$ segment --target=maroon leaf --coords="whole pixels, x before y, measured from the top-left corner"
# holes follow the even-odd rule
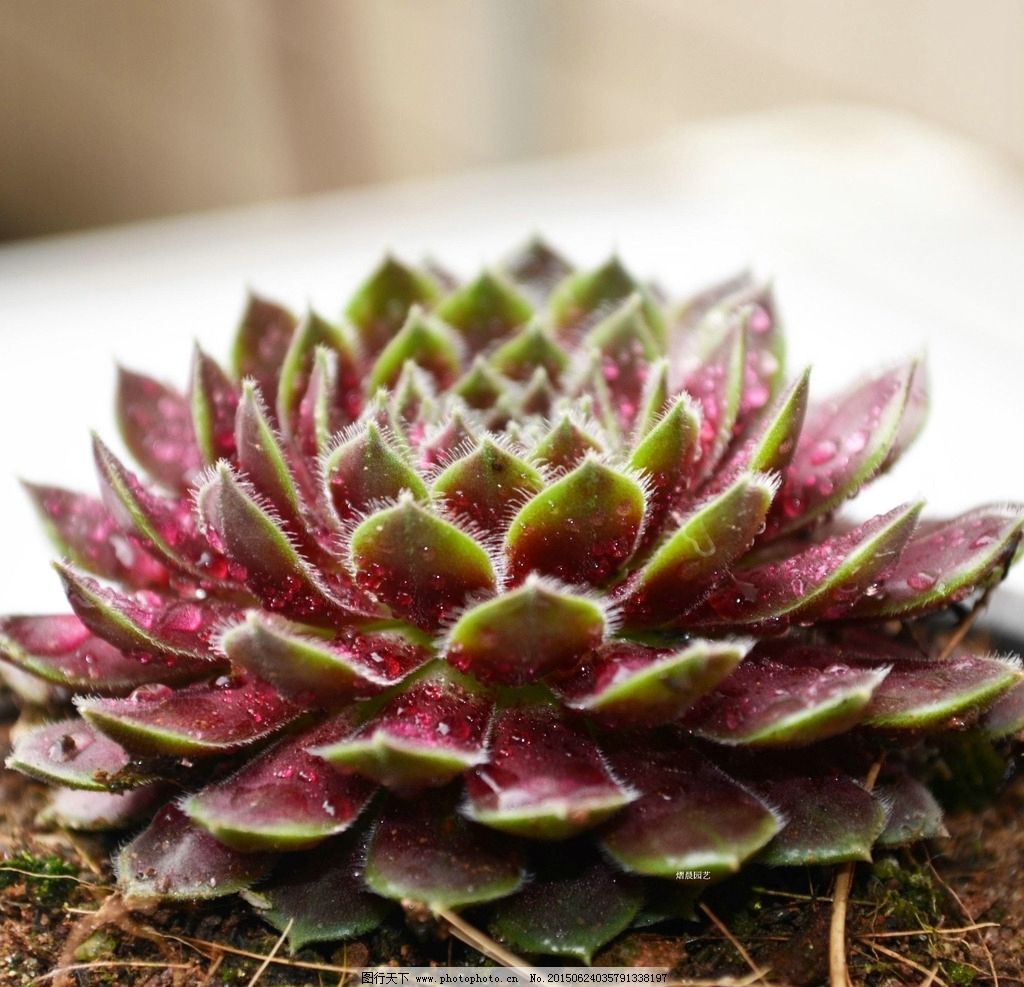
[[[462,615],[449,633],[446,659],[458,668],[483,681],[522,685],[574,664],[602,641],[605,629],[605,614],[598,603],[585,597],[576,596],[530,575],[523,586],[481,603]]]
[[[296,412],[293,427],[294,438],[298,447],[310,460],[327,451],[331,437],[345,424],[347,417],[343,410],[345,404],[341,391],[342,386],[339,380],[339,363],[337,354],[327,347],[319,346],[315,349],[308,385]]]
[[[147,376],[120,368],[119,372],[116,405],[119,428],[126,445],[140,465],[161,484],[173,490],[186,490],[203,464],[195,439],[188,400],[177,391]]]
[[[119,885],[128,898],[207,899],[235,893],[251,885],[269,871],[274,859],[266,854],[242,854],[228,848],[205,831],[191,823],[181,810],[171,804],[159,811],[149,826],[118,852],[115,868]]]
[[[104,501],[112,517],[123,531],[132,533],[144,548],[178,571],[214,584],[232,579],[228,563],[210,544],[200,531],[190,502],[185,499],[169,499],[153,493],[132,472],[128,470],[98,438],[94,437],[94,456]],[[119,546],[115,539],[111,544]]]
[[[700,451],[697,467],[698,479],[704,479],[711,476],[731,441],[741,406],[746,358],[745,337],[742,322],[737,322],[720,343],[683,381],[683,389],[694,399],[701,412]]]
[[[192,420],[197,444],[205,463],[211,464],[222,458],[232,459],[235,453],[234,421],[238,400],[238,392],[234,384],[217,363],[197,346],[194,352],[191,388],[189,396]]]
[[[1014,735],[1024,731],[1024,683],[1019,683],[998,698],[986,711],[981,722],[981,728],[987,736],[996,738]]]
[[[829,514],[845,500],[851,497],[882,468],[899,435],[910,389],[916,373],[915,362],[876,375],[833,399],[811,406],[769,523],[767,534],[773,536],[794,531]]]
[[[429,308],[440,296],[438,286],[433,279],[422,272],[401,263],[388,255],[378,267],[357,290],[346,310],[347,317],[357,329],[364,349],[371,354],[380,351],[402,326],[412,305],[419,304]]]
[[[351,538],[352,559],[360,586],[387,604],[399,615],[420,627],[432,629],[473,594],[494,590],[495,578],[492,562],[485,550],[465,532],[419,505],[406,492],[396,505],[372,514],[357,527]]]
[[[828,665],[791,663],[755,652],[696,706],[686,718],[686,724],[699,735],[720,743],[753,746],[798,746],[814,742],[846,731],[868,716],[869,705],[886,677],[888,666],[860,667],[835,661]]]
[[[209,757],[231,753],[272,737],[297,719],[301,711],[275,693],[271,687],[258,681],[224,676],[213,683],[190,686],[176,691],[164,685],[142,686],[125,699],[78,699],[77,706],[82,716],[103,733],[121,743],[132,752],[142,755],[164,755],[188,757]]]
[[[437,797],[412,801],[394,799],[386,806],[368,847],[364,877],[370,888],[377,893],[396,900],[421,902],[432,909],[460,907],[504,897],[516,891],[522,883],[524,874],[518,847],[506,838],[455,815],[451,798]]]
[[[373,784],[355,775],[343,775],[306,751],[308,747],[338,739],[351,729],[350,720],[343,718],[285,740],[263,755],[249,762],[237,773],[192,795],[181,806],[191,819],[227,846],[246,852],[258,850],[291,851],[309,848],[348,828],[362,811],[375,788]]]
[[[535,303],[543,303],[557,285],[572,273],[572,267],[564,258],[541,239],[535,237],[504,261],[502,268],[506,275]]]
[[[943,811],[927,788],[919,782],[903,773],[877,788],[878,799],[887,807],[888,815],[886,825],[877,842],[887,847],[908,845],[922,840],[949,836],[943,821]]]
[[[759,474],[742,476],[723,492],[699,504],[680,522],[679,526],[660,546],[646,563],[624,586],[620,592],[623,620],[629,626],[653,626],[677,623],[709,590],[749,548],[764,524],[777,484],[774,478]]]
[[[679,870],[707,872],[710,878],[737,872],[744,861],[759,851],[781,828],[780,820],[758,799],[690,749],[681,749],[663,752],[635,750],[612,759],[613,766],[621,780],[644,794],[625,809],[605,828],[601,842],[614,860],[629,871],[660,877],[674,877]]]
[[[141,591],[129,596],[107,587],[59,562],[55,567],[62,580],[69,603],[84,625],[97,635],[128,655],[148,659],[156,655],[189,657],[205,659],[212,657],[211,639],[219,625],[238,611],[233,604],[210,600],[191,599]]]
[[[428,492],[425,483],[373,420],[344,433],[339,442],[326,455],[322,464],[322,473],[325,495],[339,520],[346,521],[363,513],[378,502],[397,498],[403,490],[408,490],[419,500],[428,500]]]
[[[871,618],[910,617],[946,606],[962,599],[975,590],[1001,579],[1019,544],[1024,523],[1024,511],[1014,507],[990,507],[977,509],[950,520],[921,522],[896,563],[870,596],[863,597],[853,608],[851,615]]]
[[[126,536],[102,502],[90,497],[59,488],[25,483],[25,487],[43,519],[51,539],[61,553],[77,565],[99,576],[140,588],[166,585],[167,572],[163,565],[142,548],[138,542]]]
[[[467,518],[485,532],[495,532],[506,527],[516,503],[540,492],[545,484],[539,472],[508,449],[486,437],[468,455],[458,459],[442,472],[433,485],[434,492],[443,496],[450,511],[457,516]]]
[[[275,516],[262,505],[254,493],[223,461],[208,481],[198,490],[196,502],[207,536],[217,550],[223,552],[232,560],[232,574],[244,582],[268,609],[296,619],[317,623],[345,622],[365,604],[352,595],[344,596],[344,588],[329,588],[323,576],[303,559]]]
[[[556,470],[570,471],[578,466],[589,453],[600,453],[604,449],[602,442],[570,414],[563,414],[547,434],[533,450],[532,457]]]
[[[623,641],[612,642],[589,654],[569,676],[552,684],[568,706],[586,713],[589,718],[607,727],[637,727],[654,726],[676,720],[703,695],[715,686],[733,670],[743,657],[745,649],[742,644],[695,641],[677,650],[659,649]]]
[[[834,771],[822,774],[771,777],[751,780],[755,792],[778,809],[786,821],[783,828],[759,855],[757,862],[777,866],[833,865],[850,860],[870,860],[872,847],[886,825],[886,811],[881,801],[848,776]]]
[[[520,582],[532,571],[554,576],[570,583],[599,583],[605,581],[633,555],[640,533],[645,509],[645,494],[638,481],[590,457],[570,473],[546,488],[523,506],[510,524],[506,537],[506,551],[511,582]]]
[[[136,824],[151,814],[156,803],[167,795],[167,787],[161,784],[153,784],[122,792],[95,791],[65,788],[56,790],[42,817],[43,821],[52,822],[72,830],[90,832],[123,829]]]
[[[958,725],[958,720],[976,714],[1019,683],[1023,677],[1019,665],[1013,661],[970,655],[961,655],[947,660],[900,661],[894,664],[889,675],[872,699],[865,722],[870,725],[888,730],[914,730]]]
[[[912,533],[922,505],[918,503],[901,507],[862,524],[848,532],[828,538],[789,558],[734,572],[729,581],[711,595],[690,619],[697,626],[750,626],[777,629],[796,621],[807,623],[841,617],[892,568]]]
[[[179,684],[214,676],[223,664],[213,661],[166,654],[147,656],[145,661],[125,655],[103,639],[95,636],[75,615],[17,616],[0,618],[0,658],[46,680],[73,690],[108,695],[126,694],[141,685],[157,682]]]
[[[250,293],[247,305],[237,332],[232,353],[235,376],[239,379],[253,378],[271,409],[276,409],[279,373],[296,327],[296,319],[287,309]]]
[[[318,348],[326,347],[337,354],[337,395],[341,402],[339,412],[346,422],[355,421],[362,409],[362,381],[355,340],[351,338],[351,331],[332,325],[311,310],[297,326],[280,368],[276,402],[277,419],[282,432],[288,437],[293,436],[300,421],[299,408],[308,388]]]
[[[367,722],[348,738],[312,747],[310,751],[344,771],[353,771],[393,788],[404,789],[441,785],[486,759],[485,742],[493,703],[473,683],[451,670],[441,666],[430,671],[384,704]]]
[[[93,791],[114,791],[136,787],[149,781],[145,774],[132,768],[129,754],[113,740],[99,733],[89,724],[77,718],[49,724],[18,735],[6,763],[7,767],[57,785]]]
[[[296,625],[259,611],[249,611],[244,622],[227,629],[220,637],[220,646],[235,665],[245,668],[272,685],[283,695],[313,707],[333,704],[345,699],[372,695],[404,678],[428,659],[430,651],[393,632],[365,633],[350,629],[326,638],[301,625]]]
[[[644,315],[644,298],[639,294],[633,294],[623,304],[594,327],[582,343],[598,353],[600,375],[608,392],[612,412],[619,428],[628,434],[641,407],[651,363],[660,355],[659,348]]]
[[[614,780],[597,745],[585,732],[565,722],[556,707],[542,706],[508,708],[495,715],[489,761],[475,769],[465,780],[468,799],[465,811],[469,818],[493,828],[537,839],[562,839],[598,824],[637,797],[635,793]]]

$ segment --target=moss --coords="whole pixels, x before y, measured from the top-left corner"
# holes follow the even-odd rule
[[[974,968],[962,963],[950,962],[945,965],[944,974],[946,980],[954,987],[967,987],[967,985],[973,984],[977,977],[977,972]]]
[[[19,853],[0,861],[0,890],[24,882],[27,896],[32,903],[42,908],[55,908],[64,904],[74,891],[75,883],[67,878],[76,877],[79,870],[55,855],[38,857],[28,853]]]
[[[943,915],[941,891],[930,875],[912,862],[901,864],[894,856],[883,856],[873,864],[867,881],[866,896],[878,903],[879,911],[891,928],[931,928],[938,925]]]

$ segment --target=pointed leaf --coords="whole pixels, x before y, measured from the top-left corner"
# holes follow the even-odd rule
[[[629,466],[643,473],[648,480],[649,488],[647,525],[644,540],[647,545],[654,541],[662,529],[665,519],[676,504],[692,478],[693,465],[699,450],[700,421],[698,412],[687,395],[682,395],[650,429],[634,450],[629,460]]]
[[[691,750],[682,749],[669,752],[635,751],[620,755],[612,761],[620,779],[645,794],[625,809],[605,829],[601,842],[611,858],[628,870],[652,876],[673,877],[680,870],[707,871],[713,878],[737,872],[744,861],[759,851],[781,828],[779,820],[763,803]]]
[[[213,660],[193,659],[178,655],[147,655],[145,662],[124,654],[106,641],[94,635],[75,615],[15,616],[0,618],[0,658],[45,680],[75,691],[109,695],[127,694],[140,685],[158,682],[179,684],[214,676],[223,665]]]
[[[235,437],[234,430],[235,414],[238,403],[238,392],[234,384],[215,361],[196,346],[193,358],[192,382],[189,396],[192,421],[197,445],[205,463],[210,465],[222,458],[232,459],[235,452]]]
[[[537,368],[544,368],[550,380],[557,382],[569,366],[569,357],[565,350],[556,342],[541,322],[534,320],[527,324],[521,331],[499,347],[489,358],[489,363],[497,372],[514,381],[523,382],[529,380]]]
[[[625,588],[622,611],[625,622],[632,627],[675,623],[707,593],[709,586],[724,576],[735,562],[749,549],[764,523],[777,485],[773,478],[759,474],[743,475],[726,490],[698,505],[681,523]]]
[[[61,488],[24,483],[25,487],[42,519],[51,541],[62,555],[81,567],[99,576],[140,588],[164,585],[168,579],[166,569],[136,542],[125,536],[103,503],[93,498]]]
[[[949,520],[923,522],[918,526],[895,565],[871,596],[862,598],[853,608],[852,614],[859,617],[880,618],[916,616],[957,602],[976,589],[990,585],[1002,577],[1020,542],[1024,519],[1024,512],[1019,508],[988,507],[978,509]]]
[[[6,761],[7,767],[56,785],[93,791],[116,791],[140,786],[151,780],[143,772],[133,768],[128,753],[113,740],[99,733],[84,721],[74,718],[36,728],[18,736]]]
[[[888,667],[856,667],[837,661],[825,667],[775,661],[756,653],[745,661],[711,693],[701,700],[686,718],[686,724],[698,735],[722,744],[754,746],[801,746],[844,732],[868,716],[869,705],[886,678]]]
[[[572,267],[565,259],[540,238],[533,237],[502,264],[502,271],[535,303],[545,302],[556,286],[572,273]]]
[[[311,943],[348,940],[372,931],[388,918],[396,908],[394,904],[364,890],[362,875],[364,845],[357,836],[347,834],[300,855],[290,856],[268,882],[261,883],[259,891],[246,895],[264,920],[281,931],[287,930],[290,949],[294,952]]]
[[[340,632],[331,638],[316,634],[311,629],[259,611],[249,611],[244,622],[231,627],[221,635],[220,646],[235,666],[244,668],[271,684],[283,695],[313,707],[333,704],[341,700],[372,695],[399,681],[427,660],[430,652],[395,633],[364,633],[352,630]]]
[[[724,489],[741,473],[751,471],[784,474],[794,454],[805,416],[810,372],[808,368],[778,399],[775,403],[752,428],[748,437],[744,439],[727,460],[716,472],[701,492],[706,495]]]
[[[464,406],[459,402],[450,407],[442,423],[427,432],[419,448],[420,462],[423,468],[442,466],[475,447],[477,440],[477,433]]]
[[[184,490],[189,486],[203,464],[196,444],[188,401],[179,392],[145,375],[119,368],[116,402],[116,411],[119,428],[125,444],[139,464],[160,483],[172,490]]]
[[[545,463],[553,469],[571,470],[580,464],[589,452],[599,453],[603,451],[602,443],[590,433],[569,414],[563,414],[548,433],[534,449],[532,455],[535,460]]]
[[[437,306],[436,314],[459,333],[471,353],[477,353],[496,340],[506,337],[530,319],[533,313],[531,305],[504,277],[492,272],[484,272],[477,279],[450,295]]]
[[[555,688],[568,706],[586,713],[588,717],[606,727],[641,727],[654,726],[676,720],[700,698],[734,670],[743,657],[745,649],[741,644],[695,641],[678,650],[664,650],[626,642],[612,642],[590,655],[571,676],[556,683]]]
[[[287,525],[290,532],[304,543],[309,539],[301,538],[306,532],[302,506],[294,478],[288,464],[280,441],[272,426],[258,390],[252,381],[246,380],[243,384],[235,422],[235,437],[238,453],[237,459],[239,468],[257,492]]]
[[[527,502],[515,516],[505,537],[510,579],[518,583],[531,571],[551,575],[572,583],[598,583],[607,579],[633,555],[641,529],[645,507],[645,495],[641,486],[630,477],[592,458],[587,458],[581,465]]]
[[[339,379],[339,362],[337,353],[326,346],[317,346],[314,351],[313,362],[308,385],[297,410],[294,423],[293,435],[297,445],[310,460],[322,454],[328,449],[331,436],[340,430],[349,417],[342,391],[342,383]]]
[[[281,852],[307,849],[349,828],[366,805],[376,786],[359,776],[341,774],[305,750],[312,745],[333,741],[349,732],[352,722],[344,717],[285,740],[266,753],[244,765],[239,772],[188,797],[180,806],[192,820],[227,846],[245,852],[260,850]]]
[[[404,363],[412,361],[432,375],[438,387],[442,389],[450,387],[460,374],[459,346],[450,329],[442,322],[425,314],[419,306],[413,306],[401,330],[388,342],[370,369],[367,387],[369,394],[380,388],[391,388],[398,382]]]
[[[828,514],[853,495],[879,471],[893,447],[900,429],[916,365],[912,363],[876,375],[833,399],[810,407],[768,529],[771,536],[794,531]]]
[[[330,622],[347,619],[359,603],[340,599],[326,585],[322,577],[301,556],[276,519],[256,500],[255,496],[226,464],[220,463],[211,479],[197,492],[196,503],[210,541],[233,561],[233,573],[253,591],[267,609],[301,620],[316,622]]]
[[[160,810],[147,828],[120,850],[115,861],[115,870],[119,887],[127,898],[160,898],[172,900],[208,899],[235,893],[248,887],[269,871],[274,859],[264,854],[241,854],[224,846],[208,833],[192,824],[180,809],[171,804]]]
[[[388,256],[358,289],[346,309],[347,318],[355,325],[365,350],[372,354],[380,351],[402,326],[412,306],[418,303],[429,309],[441,295],[438,286],[432,278]]]
[[[410,802],[394,799],[386,807],[368,848],[364,878],[371,890],[388,898],[421,902],[431,909],[455,908],[501,898],[513,893],[521,886],[524,876],[518,848],[506,838],[455,815],[451,798],[438,797]]]
[[[986,736],[993,738],[999,738],[1017,734],[1024,730],[1024,682],[1014,686],[994,702],[985,712],[980,725]]]
[[[535,839],[560,840],[599,824],[636,798],[636,793],[618,783],[610,772],[598,747],[586,732],[565,722],[555,706],[538,705],[508,708],[496,714],[492,730],[490,758],[465,778],[468,800],[463,811],[469,818],[492,828]]]
[[[485,437],[472,452],[452,463],[433,483],[433,492],[445,498],[446,505],[453,515],[470,519],[481,531],[492,532],[504,529],[510,517],[512,505],[541,491],[545,482],[537,470],[491,438]]]
[[[75,831],[94,832],[123,829],[136,824],[151,815],[157,802],[167,796],[166,785],[152,784],[124,792],[97,791],[63,788],[56,790],[42,816],[43,820]]]
[[[441,785],[486,759],[486,739],[492,703],[473,683],[452,671],[439,666],[418,679],[376,711],[364,725],[345,739],[312,747],[310,752],[342,770],[357,773],[392,788],[406,789]]]
[[[686,343],[712,310],[719,308],[728,300],[742,292],[751,290],[755,284],[752,271],[744,270],[715,283],[684,300],[676,309],[673,316],[672,333]]]
[[[927,420],[930,402],[927,362],[923,357],[914,362],[911,380],[909,385],[906,404],[896,438],[881,468],[881,472],[888,470],[914,442],[922,430]]]
[[[509,384],[501,375],[491,368],[482,356],[477,356],[469,369],[453,387],[453,393],[462,399],[468,407],[482,411],[491,410],[508,390]]]
[[[190,503],[184,499],[170,499],[159,496],[142,484],[138,477],[126,468],[98,438],[93,438],[93,451],[104,502],[111,516],[121,529],[129,534],[119,539],[115,534],[110,540],[114,550],[131,549],[133,537],[140,546],[174,569],[200,580],[217,583],[231,577],[227,563],[220,553],[215,552],[199,530]]]
[[[205,659],[213,658],[211,640],[218,625],[237,611],[233,605],[210,600],[199,601],[147,592],[127,596],[107,587],[67,566],[57,563],[55,567],[62,581],[69,603],[83,624],[95,634],[130,656],[146,660],[157,655],[165,656],[164,665],[168,664],[171,656]]]
[[[787,822],[781,831],[759,855],[757,862],[773,866],[832,865],[848,861],[870,861],[872,846],[886,825],[886,812],[881,802],[850,777],[836,772],[809,776],[773,777],[752,782],[755,792],[780,811]]]
[[[923,840],[949,836],[943,821],[943,811],[928,788],[906,774],[902,774],[877,788],[877,797],[888,809],[887,822],[877,841],[880,846],[888,847],[903,846]]]
[[[639,446],[640,442],[664,416],[670,401],[669,382],[669,361],[663,357],[651,363],[640,405],[640,411],[633,430],[634,443]],[[694,407],[694,414],[699,414]]]
[[[600,372],[609,393],[612,411],[619,426],[625,433],[629,431],[642,405],[645,386],[651,363],[660,356],[660,351],[644,313],[644,299],[638,292],[629,296],[625,302],[590,330],[582,344],[600,354]]]
[[[691,397],[699,408],[701,416],[700,451],[697,473],[700,479],[705,479],[712,475],[733,437],[742,401],[746,353],[746,339],[742,323],[737,322],[707,358],[688,374],[683,382],[683,388]]]
[[[842,617],[893,566],[912,533],[922,506],[918,503],[902,507],[868,521],[846,533],[828,538],[789,558],[733,573],[729,582],[713,593],[690,619],[698,626],[740,625],[779,628],[795,621],[805,623]]]
[[[551,673],[573,665],[586,653],[600,644],[605,633],[605,614],[598,603],[585,597],[574,595],[530,575],[523,586],[473,607],[458,620],[448,636],[447,660],[458,668],[484,681],[515,685],[527,684]]]
[[[355,342],[345,330],[331,324],[311,310],[301,321],[295,331],[281,367],[277,393],[276,412],[282,432],[289,437],[294,433],[300,418],[299,413],[301,402],[308,388],[318,347],[326,347],[337,354],[337,395],[342,404],[339,409],[346,421],[355,421],[362,409],[362,376],[358,361]]]
[[[558,392],[552,385],[546,370],[542,367],[538,367],[536,371],[520,394],[518,406],[520,415],[524,417],[531,416],[538,416],[546,419],[549,415],[558,398]]]
[[[604,861],[594,861],[565,873],[557,872],[553,877],[530,882],[522,892],[498,904],[488,929],[514,949],[531,954],[568,956],[591,965],[595,951],[628,928],[643,903],[642,882],[613,869]]]
[[[232,363],[236,379],[253,378],[271,409],[276,408],[279,374],[296,328],[296,319],[287,309],[251,293],[236,335],[232,352]]]
[[[384,436],[376,423],[371,420],[330,450],[323,461],[322,469],[325,491],[339,520],[345,521],[363,512],[375,502],[396,498],[404,490],[410,491],[416,499],[425,501],[429,496],[424,482]]]
[[[419,627],[434,628],[473,593],[493,590],[495,583],[494,569],[487,552],[466,533],[416,503],[405,493],[396,505],[372,514],[357,527],[351,538],[352,559],[360,585],[388,605],[398,614]]]
[[[616,257],[612,257],[604,264],[593,271],[575,274],[565,279],[551,295],[550,310],[552,321],[558,336],[576,340],[590,327],[594,325],[636,291],[640,290],[637,282]],[[656,341],[661,344],[665,339],[664,319],[651,299],[647,296],[644,301],[644,315]]]
[[[739,293],[731,302],[742,314],[746,337],[746,356],[743,393],[739,415],[741,425],[772,401],[783,379],[785,345],[776,306],[770,285],[761,285]]]
[[[902,661],[895,663],[887,679],[874,695],[865,722],[872,726],[888,730],[939,728],[955,719],[984,708],[1023,680],[1019,665],[1011,660],[965,655],[946,660]]]
[[[163,755],[187,757],[210,757],[234,752],[267,739],[280,732],[298,717],[300,710],[276,694],[268,685],[254,680],[234,679],[224,676],[213,683],[190,686],[176,691],[166,686],[152,685],[139,688],[127,698],[80,698],[76,704],[81,715],[91,724],[135,753],[146,755]]]

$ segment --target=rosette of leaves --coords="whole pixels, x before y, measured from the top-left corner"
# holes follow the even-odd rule
[[[911,769],[936,733],[970,727],[1012,734],[1024,720],[1021,672],[1014,660],[961,649],[940,657],[915,630],[921,617],[969,604],[1003,577],[1021,542],[1022,510],[991,505],[948,519],[924,519],[918,502],[856,524],[838,513],[865,483],[888,470],[921,429],[927,405],[923,367],[914,361],[872,374],[840,393],[811,401],[808,371],[785,372],[780,321],[770,290],[744,274],[677,305],[615,260],[581,273],[539,241],[468,283],[386,258],[334,321],[251,298],[226,369],[197,348],[185,391],[124,370],[115,400],[124,443],[144,472],[136,473],[96,438],[99,498],[44,485],[27,487],[64,558],[56,564],[72,613],[2,619],[0,654],[7,664],[74,697],[74,716],[21,733],[7,764],[55,786],[50,815],[71,828],[134,828],[116,859],[117,880],[127,896],[193,899],[243,892],[294,944],[360,935],[385,920],[399,901],[439,910],[486,906],[490,929],[522,952],[586,958],[627,926],[679,913],[688,904],[677,874],[722,879],[751,861],[787,866],[866,859],[873,848],[939,834],[942,813]],[[874,794],[861,784],[867,767],[884,752],[887,774]]]

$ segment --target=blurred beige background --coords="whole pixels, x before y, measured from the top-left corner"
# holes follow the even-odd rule
[[[908,111],[979,141],[1018,162],[1024,159],[1024,3],[1016,0],[467,0],[0,0],[0,240],[283,197],[579,149],[625,145],[650,140],[691,119],[817,100],[855,100]]]

